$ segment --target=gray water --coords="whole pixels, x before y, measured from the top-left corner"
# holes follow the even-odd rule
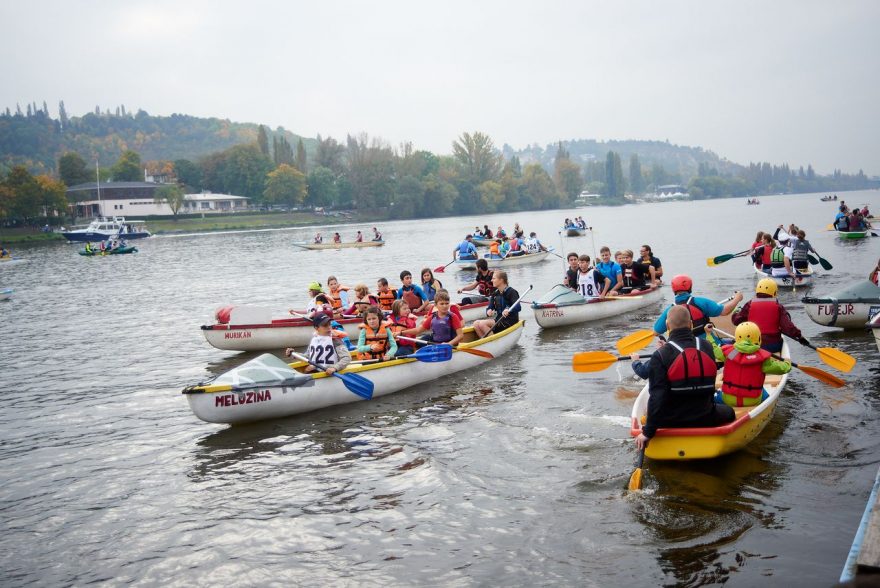
[[[761,206],[746,206],[743,199],[397,222],[380,225],[388,244],[380,249],[302,252],[289,245],[314,233],[307,229],[157,237],[139,242],[136,255],[81,258],[75,245],[57,244],[15,248],[29,263],[0,269],[0,287],[15,288],[14,300],[0,303],[0,387],[5,399],[0,417],[0,565],[3,586],[111,584],[214,585],[656,585],[830,585],[838,578],[878,466],[878,351],[870,334],[823,329],[809,321],[798,301],[805,291],[780,295],[796,322],[818,346],[838,346],[859,359],[846,388],[834,390],[795,371],[771,423],[754,444],[733,455],[703,463],[647,463],[645,492],[624,491],[637,454],[629,437],[628,414],[641,384],[624,365],[594,374],[576,374],[569,369],[573,352],[612,349],[615,340],[654,321],[660,305],[627,316],[542,332],[526,310],[527,327],[518,347],[490,364],[379,399],[233,429],[196,420],[179,390],[244,362],[254,355],[217,351],[205,342],[199,329],[222,304],[258,304],[283,310],[306,302],[305,284],[335,274],[343,283],[367,282],[446,263],[455,244],[475,225],[521,224],[558,250],[593,253],[590,236],[558,242],[563,217],[581,213],[596,230],[596,245],[636,249],[650,243],[668,274],[691,273],[698,294],[721,299],[756,282],[744,258],[709,269],[705,257],[747,249],[756,231],[795,221],[836,269],[819,277],[812,291],[822,295],[865,277],[880,255],[880,237],[846,244],[824,230],[837,205],[805,195],[761,198]],[[561,280],[563,262],[553,257],[542,264],[509,269],[511,284],[521,291],[533,283],[537,296]],[[878,192],[845,193],[846,201],[880,210]],[[452,290],[473,276],[450,269],[440,280]],[[794,360],[829,369],[809,350],[796,346]],[[348,239],[367,224],[339,228]]]

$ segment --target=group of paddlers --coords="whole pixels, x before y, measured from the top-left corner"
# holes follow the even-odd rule
[[[566,259],[569,265],[563,280],[565,285],[581,294],[584,298],[591,299],[630,293],[634,291],[647,289],[656,286],[661,280],[663,273],[662,263],[659,258],[655,257],[650,246],[646,244],[641,246],[638,257],[629,249],[615,251],[613,261],[610,247],[601,246],[598,260],[592,265],[590,255],[573,252],[568,253]]]
[[[98,252],[111,252],[128,246],[126,241],[117,235],[114,235],[105,241],[101,241],[98,247],[93,247],[91,243],[87,241],[84,248],[87,253]]]
[[[772,234],[759,231],[750,249],[750,255],[756,267],[769,275],[776,277],[795,276],[809,268],[809,252],[819,255],[807,239],[805,231],[792,223],[787,230],[780,224]]]
[[[581,216],[577,216],[572,219],[566,218],[564,221],[563,227],[567,229],[571,228],[582,229],[587,229],[588,227],[586,222]]]
[[[376,227],[372,227],[373,235],[372,241],[382,241],[382,234],[378,231]],[[323,244],[323,237],[320,232],[319,232],[314,235],[313,242],[315,244]],[[354,242],[359,243],[365,241],[362,232],[358,230],[355,237]],[[334,232],[332,242],[338,244],[343,242],[339,232]]]
[[[839,232],[857,232],[864,231],[871,228],[871,223],[867,220],[870,214],[867,204],[861,209],[857,207],[850,209],[842,200],[832,226]]]

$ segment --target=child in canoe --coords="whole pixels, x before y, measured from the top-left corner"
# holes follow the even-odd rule
[[[447,343],[454,346],[460,342],[463,336],[463,325],[461,319],[450,311],[451,304],[449,294],[446,290],[439,290],[435,296],[435,308],[425,319],[417,329],[416,335],[430,331],[430,341],[437,343]]]
[[[412,313],[409,306],[405,300],[395,300],[392,306],[392,311],[388,318],[391,330],[396,339],[400,340],[396,354],[398,357],[411,354],[415,352],[415,346],[411,342],[398,339],[402,336],[411,338],[417,335],[418,317]]]
[[[387,361],[393,358],[397,351],[397,346],[389,324],[384,322],[384,316],[381,310],[375,306],[370,306],[364,314],[364,323],[359,326],[360,332],[357,346],[358,358],[364,360],[377,359],[381,361]]]
[[[333,331],[331,327],[331,316],[321,312],[316,314],[312,320],[315,331],[311,340],[306,354],[309,360],[318,366],[317,368],[311,365],[306,366],[303,371],[307,373],[316,372],[319,368],[329,374],[345,369],[351,363],[351,356],[343,341],[346,333],[338,331]],[[295,350],[287,347],[284,354],[289,357]]]
[[[327,279],[327,287],[328,291],[326,295],[330,302],[333,309],[334,313],[339,314],[344,308],[348,306],[348,292],[351,288],[340,284],[335,276],[329,276]]]

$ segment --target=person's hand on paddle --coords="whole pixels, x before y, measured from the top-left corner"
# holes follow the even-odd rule
[[[641,450],[645,448],[649,440],[642,432],[635,438],[635,442],[638,449]]]
[[[630,354],[630,358],[632,361],[633,362],[640,361],[641,358],[639,353],[637,352],[633,352],[635,353]]]
[[[329,375],[331,375],[337,371],[336,367],[330,366],[323,371]]]
[[[493,317],[495,315],[495,311],[492,309],[487,309],[486,311],[486,315],[489,317]]]
[[[286,348],[284,352],[285,357],[291,357],[291,355],[296,351],[292,348]]]
[[[707,323],[704,327],[704,331],[707,336],[712,336],[712,332],[714,329],[714,325],[711,323]]]
[[[504,309],[501,314],[502,314],[502,317],[508,317],[509,313],[509,309]]]
[[[374,352],[381,352],[383,349],[383,345],[379,343],[374,343],[370,345],[371,350]]]

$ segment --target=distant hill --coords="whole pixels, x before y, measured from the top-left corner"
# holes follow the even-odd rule
[[[590,161],[604,162],[608,150],[619,154],[624,167],[628,166],[629,158],[634,154],[638,155],[642,169],[647,169],[656,164],[661,165],[668,173],[680,175],[684,182],[697,175],[700,164],[705,164],[723,174],[738,174],[743,172],[746,168],[699,147],[678,146],[665,141],[618,140],[602,141],[580,139],[562,141],[564,147],[570,154],[572,160],[584,164]],[[552,169],[558,145],[554,143],[543,147],[536,144],[519,150],[505,144],[502,150],[507,158],[517,155],[523,164],[534,162],[541,163],[546,169]]]
[[[113,165],[124,150],[130,149],[139,153],[143,161],[186,159],[195,160],[238,144],[256,142],[259,125],[254,123],[238,123],[216,118],[201,118],[187,115],[153,116],[141,110],[133,114],[125,112],[124,108],[97,114],[93,112],[80,117],[68,117],[62,112],[58,119],[50,117],[44,104],[42,108],[28,106],[26,113],[5,111],[0,117],[0,174],[4,174],[14,165],[24,165],[33,173],[57,173],[57,160],[66,151],[76,151],[87,161],[93,162],[96,155],[102,167]],[[294,148],[300,137],[279,127],[269,135],[284,136]],[[314,150],[315,140],[303,138],[307,152]]]

